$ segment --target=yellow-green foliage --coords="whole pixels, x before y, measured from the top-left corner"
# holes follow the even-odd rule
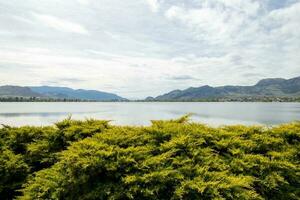
[[[27,177],[37,171],[51,166],[56,162],[58,157],[57,153],[66,149],[72,142],[84,139],[109,128],[108,121],[99,121],[93,120],[79,121],[67,119],[51,127],[31,127],[27,126],[18,128],[6,126],[0,129],[0,199],[10,199],[20,194],[18,191],[25,182]]]
[[[18,199],[300,199],[300,121],[271,128],[259,126],[227,126],[215,128],[201,124],[189,122],[188,118],[184,117],[177,120],[165,121],[153,121],[150,127],[108,126],[106,121],[77,121],[67,120],[58,124],[54,127],[35,128],[31,127],[13,128],[3,128],[0,132],[1,136],[0,143],[3,135],[8,135],[12,134],[2,149],[3,153],[0,158],[0,176],[5,178],[0,183],[0,192],[12,191],[20,188],[20,181],[12,178],[17,174],[25,174],[26,179],[20,179],[24,182],[20,193],[14,193]],[[15,137],[16,133],[30,138],[38,132],[42,134],[41,138],[37,137],[28,141]],[[15,152],[15,148],[19,149],[21,153]],[[65,139],[56,141],[57,137]]]

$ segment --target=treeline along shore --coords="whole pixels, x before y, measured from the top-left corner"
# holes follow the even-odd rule
[[[128,100],[118,100],[120,99],[112,100],[96,100],[80,99],[62,98],[48,98],[30,97],[0,97],[0,102],[128,102]]]
[[[195,99],[173,100],[170,99],[166,100],[160,100],[152,99],[136,100],[121,99],[109,100],[95,100],[81,99],[59,98],[50,98],[28,97],[0,97],[0,102],[300,102],[300,97],[277,97],[263,96],[261,97],[239,97],[233,98],[235,97],[213,98],[205,98]]]
[[[0,199],[172,199],[296,199],[300,198],[300,122],[293,122],[272,127],[260,126],[245,126],[241,125],[214,127],[189,121],[188,115],[179,119],[164,121],[153,121],[151,126],[121,126],[111,125],[108,121],[91,119],[82,121],[67,119],[50,126],[36,127],[31,126],[15,127],[3,125],[0,129]]]

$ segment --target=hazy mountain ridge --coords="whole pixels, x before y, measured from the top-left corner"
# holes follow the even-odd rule
[[[13,86],[0,86],[0,97],[35,97],[46,98],[65,99],[69,99],[92,100],[106,101],[115,100],[126,100],[126,99],[115,94],[94,90],[87,90],[79,89],[75,90],[71,88],[66,87],[62,87],[40,86],[29,87]]]
[[[155,97],[147,97],[144,101],[191,101],[204,100],[219,99],[225,101],[232,99],[247,98],[253,98],[270,97],[300,98],[300,76],[295,78],[289,79],[276,78],[262,79],[252,86],[230,86],[232,85],[225,86],[213,87],[206,85],[199,87],[191,87],[184,90],[174,90],[168,93]],[[41,86],[27,87],[6,85],[4,86],[0,86],[0,97],[23,97],[27,98],[32,97],[40,98],[65,99],[93,100],[98,101],[122,101],[128,100],[115,94],[94,90],[72,89],[73,88],[63,87]]]
[[[199,87],[191,87],[187,89],[183,90],[174,90],[170,92],[156,97],[154,100],[159,101],[175,100],[179,101],[203,99],[215,98],[246,97],[260,97],[264,96],[277,97],[300,97],[300,76],[295,78],[289,79],[275,78],[263,79],[259,81],[255,85],[251,86],[228,86],[212,87],[207,85]]]
[[[46,96],[60,98],[74,98],[86,100],[124,100],[126,99],[115,94],[94,90],[87,90],[79,89],[75,90],[70,88],[64,87],[55,87],[45,86],[42,86],[38,87],[30,87],[33,91],[42,94]]]
[[[0,86],[0,97],[41,97],[44,96],[40,94],[33,91],[28,87],[13,86],[9,85],[4,85],[6,86]]]

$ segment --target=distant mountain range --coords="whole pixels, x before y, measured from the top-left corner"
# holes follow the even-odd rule
[[[168,93],[155,97],[148,97],[143,101],[233,101],[268,101],[279,100],[276,98],[281,98],[288,101],[300,101],[300,77],[290,79],[274,78],[260,80],[258,83],[252,86],[228,86],[212,87],[207,85],[199,87],[193,87],[183,90],[174,90]],[[47,86],[29,87],[13,86],[8,85],[4,86],[0,86],[0,98],[22,97],[23,98],[48,99],[81,100],[104,101],[126,101],[128,100],[115,94],[94,90],[73,89],[65,87],[55,87]]]
[[[225,101],[229,99],[254,98],[254,99],[267,97],[271,97],[296,98],[300,97],[300,77],[290,79],[274,78],[260,80],[258,83],[252,86],[230,86],[212,87],[207,85],[200,87],[191,87],[187,89],[183,90],[175,90],[165,94],[155,97],[156,98],[150,97],[146,98],[147,101],[187,101],[215,99],[224,99]]]
[[[28,98],[33,97],[37,98],[68,99],[90,100],[101,101],[118,101],[127,100],[115,94],[100,91],[92,90],[87,90],[79,89],[75,90],[70,88],[64,87],[57,87],[43,86],[29,87],[13,86],[8,85],[4,86],[0,86],[0,97],[4,98],[5,97],[19,97]]]

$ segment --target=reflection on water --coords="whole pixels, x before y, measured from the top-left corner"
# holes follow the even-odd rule
[[[30,113],[30,112],[28,113],[0,113],[0,118],[1,116],[6,117],[20,117],[25,116],[23,117],[34,116],[46,117],[53,116],[67,116],[72,114],[68,112],[34,112]],[[97,112],[71,112],[74,114],[82,114],[95,113]]]
[[[17,125],[48,125],[66,118],[70,115],[75,119],[81,119],[90,118],[112,120],[112,123],[123,125],[146,125],[150,124],[150,120],[176,118],[189,113],[193,113],[192,120],[213,125],[234,124],[265,124],[270,125],[284,123],[296,120],[300,120],[300,103],[243,103],[229,102],[217,103],[213,102],[209,103],[203,102],[184,102],[180,103],[176,102],[171,103],[163,102],[154,102],[150,103],[140,102],[124,102],[120,103],[114,102],[71,102],[41,103],[23,102],[21,103],[0,103],[0,124]]]

